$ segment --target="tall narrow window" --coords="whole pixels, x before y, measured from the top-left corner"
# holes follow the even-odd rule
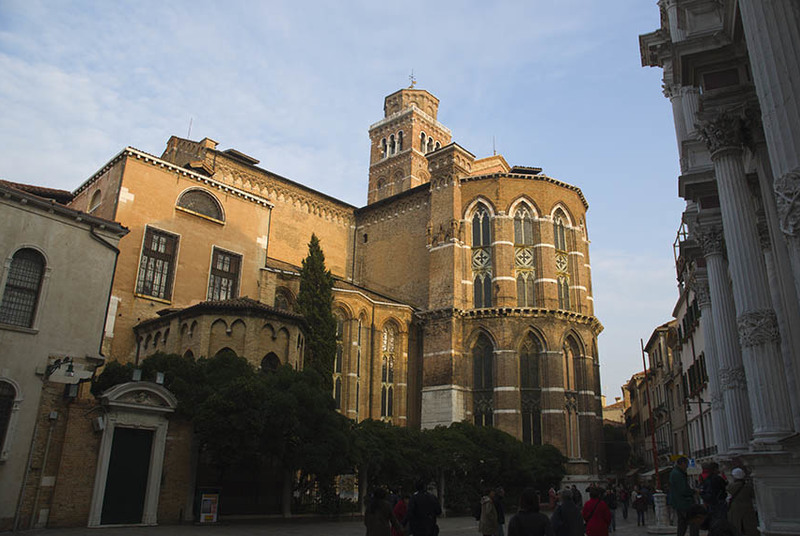
[[[542,346],[536,338],[531,335],[526,338],[520,350],[520,396],[521,400],[523,443],[538,445],[542,445],[541,420],[541,401],[540,364],[540,355],[542,351]]]
[[[381,417],[388,420],[393,416],[394,373],[396,353],[396,349],[397,329],[392,325],[387,325],[384,329],[382,335],[382,342],[381,361],[382,365],[381,378]]]
[[[521,307],[532,307],[536,306],[534,282],[535,278],[535,254],[533,234],[533,221],[529,207],[523,203],[517,210],[514,217],[515,266],[517,290],[517,304]]]
[[[396,145],[395,136],[393,133],[389,138],[389,142],[388,153],[390,156],[396,154]]]
[[[494,386],[493,373],[493,345],[486,335],[481,334],[472,350],[473,370],[473,411],[475,426],[493,426],[493,390]]]
[[[212,258],[207,299],[212,300],[225,300],[237,297],[238,289],[238,283],[241,260],[240,256],[217,248],[213,248]]]
[[[96,190],[92,195],[88,210],[89,213],[93,213],[100,205],[102,201],[102,197],[101,190]]]
[[[387,139],[383,138],[380,143],[381,157],[382,158],[386,158],[387,156]]]
[[[399,131],[397,137],[397,141],[396,152],[398,153],[402,151],[403,149],[403,131]]]
[[[435,150],[434,141],[432,137],[429,137],[427,143],[427,153],[433,152]]]
[[[13,385],[4,381],[0,381],[0,451],[3,455],[7,453],[9,449],[7,442],[8,431],[14,406],[16,395],[16,391]],[[0,455],[0,459],[5,459],[5,456]]]
[[[10,265],[0,306],[0,323],[29,328],[33,326],[45,270],[45,260],[41,253],[33,249],[25,248],[19,250],[13,255]]]
[[[425,153],[426,151],[427,135],[423,132],[421,132],[420,137],[420,152]]]
[[[473,282],[473,308],[483,308],[492,306],[492,257],[490,223],[489,213],[485,206],[479,205],[472,218],[472,260]]]
[[[178,241],[177,236],[148,227],[146,229],[144,242],[142,250],[136,289],[136,294],[167,300],[171,299],[172,282],[174,273]]]
[[[565,223],[566,217],[560,209],[555,212],[553,222],[554,243],[556,250],[563,251],[567,251]]]
[[[337,377],[335,381],[334,390],[334,395],[335,409],[341,410],[342,406],[342,381],[341,377]]]
[[[569,284],[569,280],[568,276],[564,275],[560,275],[557,279],[558,293],[558,308],[562,310],[571,310],[570,299]]]
[[[342,379],[343,361],[344,339],[344,319],[337,311],[334,315],[336,323],[335,340],[336,338],[336,350],[333,369],[334,399],[336,403],[335,407],[339,410],[342,409]]]

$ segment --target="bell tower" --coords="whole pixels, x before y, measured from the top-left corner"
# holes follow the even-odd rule
[[[383,119],[370,126],[369,133],[371,143],[369,177],[368,204],[373,203],[423,184],[429,182],[428,163],[426,155],[451,143],[451,131],[437,120],[439,100],[426,90],[415,89],[413,80],[411,87],[394,92],[385,98]]]

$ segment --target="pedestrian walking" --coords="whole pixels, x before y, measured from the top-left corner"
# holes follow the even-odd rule
[[[727,513],[727,490],[726,492],[727,483],[720,473],[719,466],[717,462],[710,462],[704,465],[704,478],[701,484],[701,488],[700,495],[710,515],[715,518],[725,518]]]
[[[426,490],[426,486],[424,481],[420,480],[416,486],[416,491],[412,496],[409,502],[407,516],[409,531],[415,536],[437,536],[439,529],[436,520],[442,512],[438,499]]]
[[[685,457],[679,457],[669,476],[669,502],[676,512],[677,518],[677,536],[685,536],[688,527],[692,536],[699,536],[699,531],[696,525],[690,525],[688,522],[688,512],[691,506],[695,504],[695,494],[689,483],[687,471],[688,465],[688,459]]]
[[[605,493],[603,500],[609,508],[611,517],[610,526],[611,531],[616,532],[616,521],[617,497],[615,492],[613,488],[609,488]]]
[[[637,514],[637,526],[645,526],[645,514],[647,507],[647,502],[646,498],[641,489],[636,485],[632,494],[632,507],[636,510]]]
[[[525,488],[520,497],[520,506],[519,510],[510,520],[508,526],[508,536],[555,536],[550,519],[539,511],[539,498],[536,491],[532,488]]]
[[[494,499],[493,499],[495,508],[497,513],[497,517],[498,527],[496,532],[496,536],[504,536],[505,519],[504,506],[503,501],[505,494],[503,487],[497,487],[495,490]]]
[[[364,523],[366,527],[366,536],[391,536],[391,528],[398,530],[400,534],[404,534],[403,530],[392,510],[392,506],[387,499],[387,491],[382,488],[378,488],[373,491],[372,499],[367,507],[364,519]]]
[[[498,529],[497,511],[494,502],[495,493],[494,489],[487,489],[485,494],[481,499],[481,514],[478,528],[479,532],[485,536],[494,536]]]
[[[580,511],[574,502],[572,490],[566,487],[559,492],[559,502],[554,511],[551,517],[551,522],[556,536],[584,536],[584,524]]]
[[[624,485],[619,489],[618,495],[619,503],[622,507],[622,515],[624,520],[627,520],[628,516],[629,504],[630,498],[630,494]]]
[[[734,468],[731,473],[734,480],[727,488],[729,505],[728,510],[728,521],[744,536],[757,536],[759,535],[757,514],[753,506],[755,498],[753,484],[747,477],[745,470],[741,468]]]
[[[583,498],[581,493],[574,484],[571,488],[573,500],[576,505],[580,509],[583,505]]]
[[[393,510],[395,517],[404,529],[407,527],[407,522],[408,504],[410,497],[407,493],[403,493],[399,498]],[[392,536],[404,536],[403,532],[398,530],[393,527],[392,530]]]
[[[609,532],[609,526],[611,522],[611,514],[607,504],[602,500],[603,492],[602,488],[595,487],[591,487],[589,493],[590,498],[584,505],[582,511],[582,516],[586,524],[586,536],[608,536]]]

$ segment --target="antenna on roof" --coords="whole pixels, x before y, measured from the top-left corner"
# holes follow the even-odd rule
[[[410,84],[409,88],[414,88],[416,84],[416,79],[414,76],[413,69],[412,67],[411,73],[409,76]]]
[[[192,126],[193,118],[190,117],[190,120],[187,135],[187,139],[191,139],[191,130]]]
[[[496,142],[494,134],[493,137],[493,156],[495,156],[497,155],[496,148]]]

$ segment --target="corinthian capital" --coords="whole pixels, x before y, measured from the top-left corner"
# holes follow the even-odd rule
[[[797,168],[776,179],[773,185],[776,196],[778,215],[782,231],[789,237],[797,239],[800,235],[800,168]]]
[[[744,348],[765,344],[779,342],[780,338],[776,314],[772,309],[762,309],[745,312],[737,318],[737,324],[741,346]]]
[[[709,119],[702,121],[696,125],[699,138],[705,142],[712,155],[723,149],[730,148],[741,148],[744,141],[743,119],[740,114],[724,111]]]
[[[708,280],[706,277],[696,277],[693,283],[692,288],[699,306],[701,309],[710,305],[711,305],[711,301],[710,290]]]
[[[721,226],[717,225],[699,225],[692,231],[696,238],[702,249],[704,256],[721,255],[725,252],[724,238]]]

